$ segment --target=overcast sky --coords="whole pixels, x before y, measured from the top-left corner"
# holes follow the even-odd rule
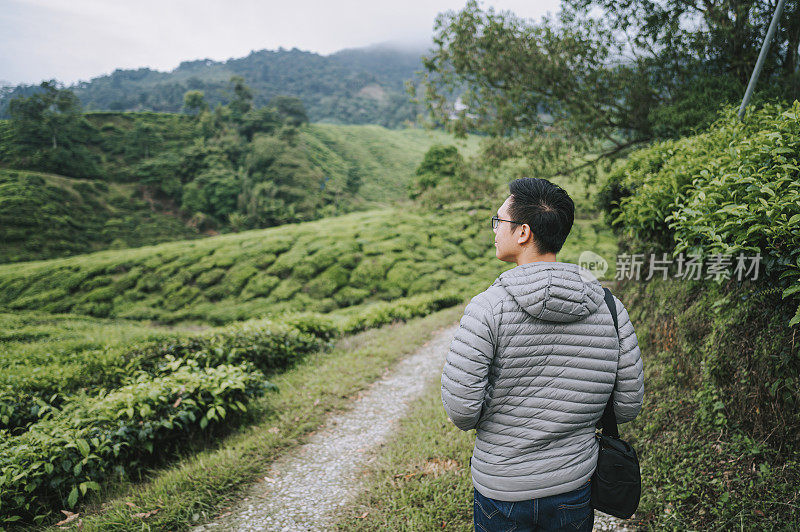
[[[436,13],[463,8],[465,0],[157,0],[0,0],[0,83],[36,83],[53,78],[68,84],[109,73],[115,69],[147,67],[164,71],[172,70],[182,61],[208,58],[218,60],[246,56],[251,50],[294,48],[327,54],[343,49],[390,41],[422,45],[430,39]],[[481,6],[513,11],[519,16],[539,20],[546,12],[557,13],[559,0],[487,0]]]

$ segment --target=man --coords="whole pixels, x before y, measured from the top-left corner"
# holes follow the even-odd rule
[[[518,264],[501,275],[487,290],[473,298],[466,308],[443,369],[441,391],[444,408],[454,424],[462,430],[476,429],[476,443],[470,463],[474,492],[474,529],[489,531],[560,530],[592,530],[595,515],[590,503],[590,483],[599,455],[594,431],[612,392],[617,423],[629,422],[637,416],[643,401],[643,365],[634,329],[624,306],[615,298],[619,327],[617,334],[600,282],[577,265],[555,261],[574,221],[574,203],[564,190],[544,179],[524,178],[510,183],[510,194],[492,219],[497,259]]]

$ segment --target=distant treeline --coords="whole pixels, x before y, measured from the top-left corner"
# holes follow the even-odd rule
[[[420,56],[422,52],[401,51],[382,47],[346,50],[327,56],[295,49],[261,50],[242,58],[219,62],[210,60],[187,61],[171,72],[161,72],[145,68],[134,70],[115,70],[112,74],[95,78],[70,87],[87,110],[181,112],[185,93],[190,90],[202,90],[209,105],[228,104],[235,96],[229,91],[228,80],[234,75],[242,77],[253,90],[255,107],[263,107],[278,95],[291,95],[300,99],[306,108],[310,121],[349,124],[378,124],[387,127],[397,127],[414,120],[416,111],[404,89],[404,82],[412,78],[415,71],[421,68]],[[9,118],[8,102],[16,96],[29,96],[41,90],[37,85],[20,85],[16,87],[0,88],[0,118]]]

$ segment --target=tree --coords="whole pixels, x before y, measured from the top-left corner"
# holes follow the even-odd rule
[[[9,110],[13,135],[13,145],[12,152],[19,166],[32,169],[55,172],[75,177],[96,177],[98,173],[97,158],[86,147],[96,132],[82,115],[80,102],[72,92],[58,85],[55,80],[41,82],[39,92],[27,97],[21,96],[14,99],[9,103]]]
[[[272,97],[268,106],[275,109],[288,125],[297,127],[309,121],[303,102],[299,98],[288,96],[279,96]]]
[[[453,184],[464,176],[464,161],[456,146],[433,145],[425,154],[422,161],[416,170],[416,179],[411,183],[409,195],[411,199],[418,199],[421,195],[447,181]]]
[[[345,186],[345,191],[351,195],[355,195],[361,187],[363,183],[363,177],[361,169],[355,163],[351,163],[348,168],[347,176]]]
[[[263,227],[314,218],[321,204],[321,190],[324,177],[320,171],[312,167],[302,149],[291,146],[281,139],[269,136],[256,136],[252,143],[252,149],[246,159],[244,181],[238,207],[246,213],[251,224],[256,227]]]
[[[494,191],[495,185],[489,178],[477,178],[477,169],[468,169],[466,162],[459,152],[456,146],[433,145],[425,154],[422,161],[416,170],[416,178],[409,186],[409,197],[425,205],[434,207],[462,200],[471,200],[490,197]]]
[[[243,77],[239,76],[232,76],[229,82],[229,86],[233,93],[231,100],[228,106],[231,113],[231,119],[235,122],[240,122],[246,113],[251,110],[252,106],[253,96],[252,90],[247,86]]]
[[[189,90],[184,95],[184,109],[191,114],[196,116],[203,112],[208,110],[208,105],[205,100],[204,93],[199,90]]]
[[[691,2],[668,0],[628,0],[624,2],[609,0],[565,0],[561,3],[571,18],[586,18],[592,10],[600,10],[602,19],[608,27],[623,35],[632,53],[639,57],[660,60],[665,67],[663,71],[684,76],[690,73],[685,69],[699,66],[722,75],[730,75],[743,84],[748,81],[775,8],[775,2],[768,0],[706,0]],[[789,0],[786,4],[762,74],[767,79],[784,74],[793,74],[798,66],[798,46],[800,42],[800,2]],[[662,78],[660,82],[669,83],[682,81]]]
[[[237,210],[237,198],[241,190],[241,184],[232,170],[223,166],[215,166],[203,171],[191,182],[183,188],[182,208],[189,213],[201,212],[212,216],[220,221],[224,221]]]
[[[172,152],[164,152],[143,161],[136,166],[134,173],[140,184],[150,187],[153,190],[175,200],[180,200],[182,192],[182,185],[179,176],[183,161],[182,157],[178,153]]]
[[[256,133],[265,133],[270,134],[276,131],[282,124],[281,117],[277,111],[269,106],[257,109],[252,109],[243,116],[239,127],[239,131],[249,142],[253,137]]]
[[[162,135],[148,122],[137,118],[134,123],[134,127],[126,134],[125,151],[126,157],[131,158],[148,158],[152,155],[152,150],[163,141]]]
[[[560,15],[532,23],[507,12],[483,11],[475,0],[470,0],[461,11],[440,14],[436,19],[433,51],[422,60],[425,68],[419,87],[410,89],[414,95],[420,94],[430,119],[460,134],[475,130],[490,134],[494,140],[488,144],[487,156],[500,160],[511,157],[524,157],[535,174],[542,175],[574,171],[620,155],[659,136],[679,136],[716,119],[720,106],[741,96],[773,6],[768,1],[706,0],[699,2],[676,2],[672,0],[628,0],[623,2],[583,0],[563,0]],[[784,29],[774,47],[772,69],[765,71],[764,94],[790,98],[800,95],[795,75],[800,19],[797,0],[787,7]],[[579,163],[564,161],[589,150],[597,155]],[[686,104],[695,106],[688,114]]]

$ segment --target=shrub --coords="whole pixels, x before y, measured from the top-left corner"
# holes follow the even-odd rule
[[[329,319],[319,315],[305,315],[288,322],[265,319],[252,320],[191,336],[168,335],[149,341],[100,349],[84,350],[66,355],[64,360],[54,360],[47,366],[32,366],[22,363],[7,367],[0,379],[0,428],[17,429],[35,421],[51,407],[58,407],[65,399],[80,389],[89,390],[114,388],[127,382],[135,371],[144,371],[156,377],[168,369],[164,364],[171,360],[192,360],[205,367],[248,362],[267,375],[284,370],[308,353],[322,348],[325,344],[320,339],[327,340],[334,336]]]
[[[760,285],[782,288],[784,297],[793,297],[798,309],[788,325],[800,324],[800,233],[796,228],[800,222],[800,101],[789,107],[771,104],[750,112],[743,123],[730,108],[707,132],[680,140],[660,143],[635,155],[611,177],[606,187],[606,209],[616,226],[630,239],[676,253],[686,252],[706,256],[717,254],[733,256],[740,253],[751,256],[757,253],[762,257],[765,275],[758,280]]]
[[[99,491],[101,482],[113,476],[129,475],[153,461],[156,448],[161,453],[189,435],[225,421],[244,411],[249,400],[263,391],[267,385],[260,374],[244,367],[222,365],[218,367],[201,369],[191,365],[183,365],[167,376],[154,379],[145,376],[137,382],[120,388],[110,393],[75,401],[55,416],[32,425],[25,434],[13,438],[4,433],[0,447],[0,523],[8,524],[21,521],[41,522],[56,508],[73,508],[79,499],[90,491]]]
[[[355,288],[350,286],[346,286],[337,292],[334,296],[336,303],[342,307],[347,307],[357,305],[364,301],[369,295],[369,291],[362,288]]]
[[[281,282],[278,277],[264,274],[259,274],[250,278],[249,282],[242,291],[242,297],[249,299],[255,297],[260,297],[268,295]]]
[[[195,281],[196,285],[201,288],[206,288],[212,286],[216,284],[224,277],[226,270],[219,268],[214,268],[204,272],[199,275]]]
[[[341,314],[346,318],[341,330],[346,333],[351,333],[387,324],[399,320],[405,320],[420,316],[424,316],[432,312],[460,303],[463,299],[461,295],[455,292],[446,292],[442,291],[393,301],[376,303],[363,308],[348,312],[346,311]]]
[[[395,259],[390,256],[382,256],[366,258],[358,264],[358,266],[350,273],[350,285],[359,288],[373,287],[380,281],[385,278],[387,270],[391,267]]]

